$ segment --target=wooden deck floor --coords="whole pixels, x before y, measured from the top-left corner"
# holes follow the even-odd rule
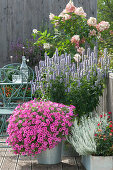
[[[63,157],[62,162],[58,164],[54,165],[44,165],[38,164],[37,159],[35,158],[30,157],[26,156],[15,155],[11,152],[11,148],[0,148],[0,170],[85,170],[85,168],[81,165],[80,161],[80,157],[75,157],[77,158],[71,157]]]
[[[13,154],[12,149],[10,148],[0,148],[0,170],[85,170],[85,169],[82,165],[80,161],[81,158],[79,156],[73,157],[63,157],[61,163],[54,165],[44,165],[38,164],[38,163],[37,159],[30,156],[25,156],[17,155]],[[7,146],[6,142],[5,144],[0,143],[0,147],[5,146]],[[2,142],[4,141],[5,143],[6,138],[2,138]]]

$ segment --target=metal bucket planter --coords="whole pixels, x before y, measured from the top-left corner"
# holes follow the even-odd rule
[[[94,156],[88,155],[90,156],[82,156],[82,163],[86,169],[87,170],[113,170],[113,156],[104,156],[106,157],[102,156]]]
[[[55,146],[55,147],[51,149],[47,149],[46,151],[42,151],[42,153],[38,154],[38,163],[41,164],[56,164],[61,162],[61,157],[62,143],[59,143],[59,144]]]

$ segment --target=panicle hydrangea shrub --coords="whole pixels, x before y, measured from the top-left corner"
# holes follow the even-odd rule
[[[97,18],[93,17],[86,18],[87,15],[84,10],[83,7],[79,7],[75,6],[72,0],[69,0],[69,2],[66,6],[58,16],[52,13],[50,13],[49,17],[51,24],[53,24],[54,31],[50,33],[47,29],[43,32],[39,31],[35,29],[35,31],[33,30],[33,34],[34,39],[38,37],[41,37],[37,39],[36,40],[35,45],[39,46],[42,45],[44,50],[47,54],[48,55],[52,57],[54,54],[56,48],[57,48],[60,55],[65,53],[70,54],[73,61],[74,61],[76,55],[80,55],[79,59],[82,55],[82,53],[86,53],[85,51],[86,47],[90,47],[92,50],[96,44],[97,41],[103,43],[104,45],[105,41],[104,35],[108,32],[110,26],[109,22],[103,21],[102,20],[99,24],[96,19]]]
[[[69,134],[71,126],[73,123],[73,118],[76,116],[72,113],[75,108],[73,105],[67,106],[63,104],[53,102],[49,101],[40,101],[32,100],[30,101],[17,106],[8,120],[9,122],[7,130],[9,136],[6,141],[12,148],[15,154],[30,155],[34,156],[35,155],[40,153],[48,148],[50,149],[55,147],[57,144],[63,140],[65,140],[65,136]]]

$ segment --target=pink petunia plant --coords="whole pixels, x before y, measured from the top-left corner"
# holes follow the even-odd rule
[[[63,104],[53,102],[49,101],[40,101],[32,100],[30,101],[17,106],[8,120],[9,124],[8,125],[7,132],[9,136],[6,141],[12,148],[15,154],[30,155],[34,156],[35,155],[40,153],[48,148],[51,149],[55,147],[61,141],[66,139],[66,135],[70,134],[70,129],[73,123],[73,119],[75,116],[73,112],[75,108],[73,105],[67,106]]]

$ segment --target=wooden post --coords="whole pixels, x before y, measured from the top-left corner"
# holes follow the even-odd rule
[[[108,112],[112,112],[112,122],[113,120],[113,73],[109,73],[109,77],[107,87],[107,110]]]

